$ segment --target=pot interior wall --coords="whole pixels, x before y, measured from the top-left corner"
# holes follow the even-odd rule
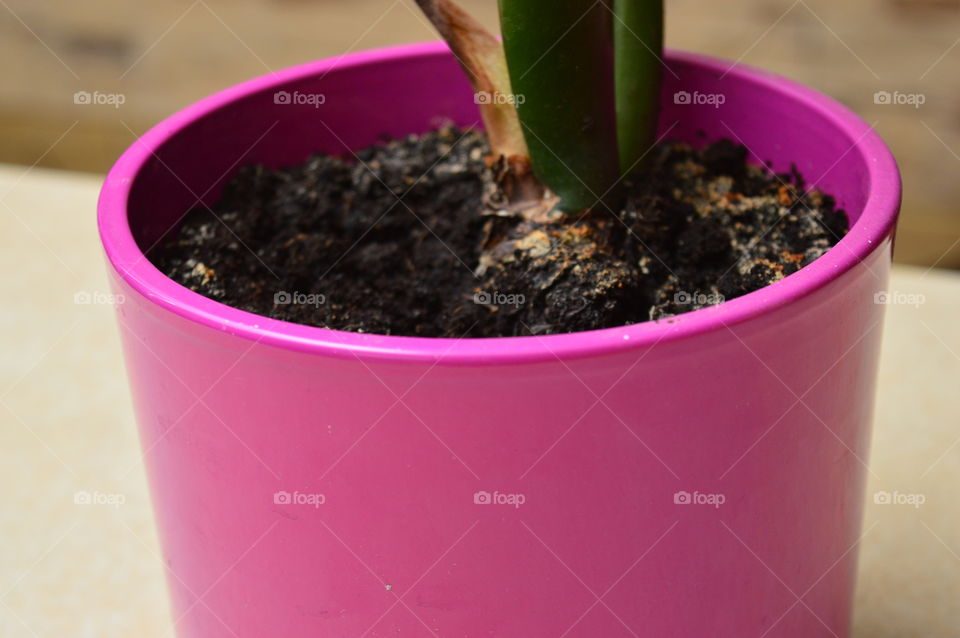
[[[262,163],[274,167],[299,163],[317,151],[346,154],[384,138],[426,131],[448,119],[463,127],[480,125],[471,89],[456,61],[448,55],[427,54],[409,58],[395,58],[369,63],[352,62],[325,73],[292,71],[273,81],[253,81],[260,88],[250,93],[249,84],[212,99],[221,105],[170,136],[139,173],[129,195],[130,226],[140,248],[146,251],[175,227],[185,213],[199,204],[214,205],[224,185],[244,163]],[[866,162],[856,144],[818,109],[810,110],[810,101],[798,102],[782,84],[775,89],[732,70],[728,72],[669,57],[662,98],[661,132],[667,137],[698,144],[725,137],[748,147],[755,162],[769,163],[776,171],[788,171],[794,164],[811,185],[834,195],[855,224],[870,188]]]

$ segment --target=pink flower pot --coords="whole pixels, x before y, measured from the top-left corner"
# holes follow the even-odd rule
[[[143,255],[197,202],[212,204],[237,166],[251,162],[296,164],[318,149],[339,152],[373,143],[380,136],[425,131],[442,115],[466,126],[478,121],[471,90],[444,45],[425,44],[357,54],[305,65],[244,83],[187,108],[150,131],[122,156],[105,181],[98,221],[116,293],[124,296],[119,321],[180,638],[435,636],[482,638],[665,636],[841,637],[848,634],[883,307],[874,296],[886,286],[900,192],[897,166],[880,139],[861,120],[830,99],[771,74],[689,54],[670,54],[662,120],[672,137],[698,141],[698,131],[739,141],[780,171],[794,163],[813,185],[835,195],[852,219],[852,231],[826,256],[772,287],[667,321],[567,335],[458,341],[344,333],[280,322],[223,306],[169,281]]]

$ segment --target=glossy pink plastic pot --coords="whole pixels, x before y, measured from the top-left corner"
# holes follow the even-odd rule
[[[211,204],[239,164],[297,164],[314,151],[345,152],[389,136],[425,131],[445,117],[465,126],[478,122],[471,91],[445,46],[426,44],[364,53],[304,65],[234,87],[182,111],[151,130],[120,159],[106,180],[99,206],[99,224],[119,305],[120,325],[179,634],[183,638],[438,636],[482,638],[661,636],[843,637],[848,633],[883,306],[874,302],[887,280],[901,185],[892,155],[866,124],[832,100],[774,75],[688,54],[670,54],[661,121],[675,139],[731,137],[781,171],[795,163],[812,185],[834,194],[851,216],[853,230],[822,259],[762,291],[667,321],[560,336],[466,340],[430,339],[350,334],[284,323],[223,306],[179,286],[154,268],[144,255],[197,202]]]

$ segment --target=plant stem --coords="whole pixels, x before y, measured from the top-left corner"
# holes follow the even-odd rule
[[[561,198],[565,210],[580,210],[593,207],[601,200],[614,204],[619,196],[619,161],[617,149],[616,102],[614,79],[613,16],[607,0],[499,0],[502,32],[509,72],[525,137],[536,175]]]
[[[657,130],[662,69],[663,31],[663,0],[614,0],[614,30],[617,128],[620,164],[621,171],[626,174],[635,170],[654,142]]]
[[[461,8],[449,0],[416,0],[419,7],[445,40],[466,73],[476,93],[476,100],[492,151],[507,158],[529,156],[516,109],[511,103],[496,100],[496,96],[507,96],[512,93],[503,47],[497,39]]]

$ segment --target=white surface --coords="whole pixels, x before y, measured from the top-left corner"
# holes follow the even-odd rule
[[[100,181],[97,177],[0,165],[0,297],[3,305],[0,314],[0,494],[4,506],[0,512],[0,636],[131,638],[171,637],[164,581],[111,307],[105,300],[108,290],[95,227],[94,209]],[[891,305],[887,317],[867,509],[855,616],[856,638],[960,637],[960,333],[960,274],[898,267],[891,291],[924,297],[919,305]],[[877,490],[924,495],[922,506],[874,504],[872,496]],[[118,495],[125,501],[120,506],[74,504],[76,492]],[[74,303],[78,292],[94,303]]]

